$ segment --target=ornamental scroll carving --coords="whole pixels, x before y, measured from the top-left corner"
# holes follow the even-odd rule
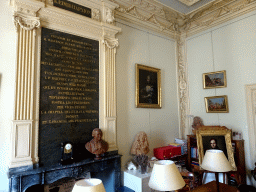
[[[118,44],[118,39],[114,39],[113,37],[113,39],[107,38],[103,38],[102,43],[106,45],[109,49],[113,49],[117,47],[118,47],[119,43]]]
[[[97,21],[100,21],[100,10],[98,9],[92,9],[91,15],[93,17],[91,18]]]
[[[179,85],[178,83],[179,93],[180,111],[180,127],[181,135],[184,139],[185,138],[186,132],[187,110],[188,112],[188,90],[186,70],[185,55],[185,40],[181,39],[180,38],[177,42],[178,52],[178,75]]]
[[[22,29],[29,30],[29,31],[40,27],[40,21],[38,17],[26,16],[21,15],[16,13],[14,16],[14,23],[16,27],[17,30],[19,25]]]

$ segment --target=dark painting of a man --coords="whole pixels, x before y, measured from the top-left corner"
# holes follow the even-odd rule
[[[154,104],[158,104],[157,85],[157,73],[146,71],[148,70],[144,70],[140,69],[139,72],[139,102],[141,103]]]

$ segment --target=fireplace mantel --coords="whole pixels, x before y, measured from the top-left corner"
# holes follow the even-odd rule
[[[94,172],[94,174],[106,172],[107,169],[108,174],[113,175],[114,182],[111,182],[113,186],[109,188],[111,189],[106,188],[106,191],[113,191],[117,191],[121,184],[121,155],[111,153],[113,154],[106,156],[100,160],[95,160],[91,158],[82,161],[67,165],[63,165],[59,164],[48,167],[42,167],[27,171],[25,171],[19,168],[14,168],[9,170],[8,176],[10,181],[10,187],[9,192],[24,192],[30,187],[36,185],[47,185],[64,178],[68,178],[77,180],[85,178],[88,172],[90,172],[92,176]],[[103,180],[103,184],[109,182],[101,178],[99,178]]]

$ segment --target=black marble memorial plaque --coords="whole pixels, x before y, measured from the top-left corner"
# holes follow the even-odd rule
[[[40,106],[39,129],[39,156],[41,165],[48,165],[59,162],[61,158],[61,143],[68,141],[73,142],[74,160],[79,160],[91,156],[84,147],[85,143],[92,139],[91,133],[93,129],[99,127],[99,42],[97,41],[45,28],[42,28],[41,49],[41,64],[40,87]]]

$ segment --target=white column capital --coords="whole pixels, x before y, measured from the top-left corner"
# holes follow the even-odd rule
[[[16,28],[19,26],[24,29],[29,31],[40,27],[40,19],[37,17],[30,16],[15,12],[13,17],[15,26],[16,26]]]

